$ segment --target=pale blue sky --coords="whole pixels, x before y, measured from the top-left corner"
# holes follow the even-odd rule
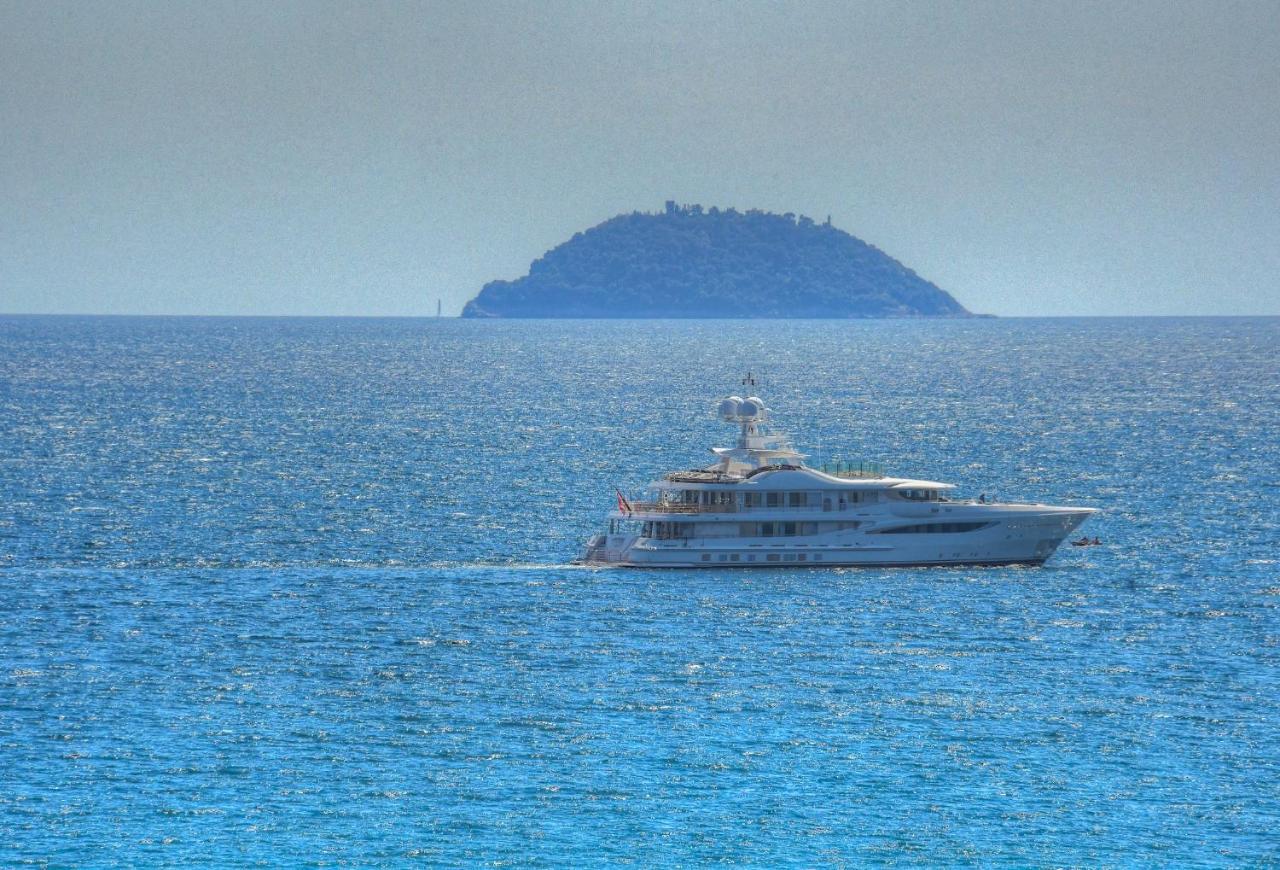
[[[1133,3],[444,3],[0,2],[0,312],[433,315],[437,297],[452,314],[489,279],[518,277],[544,250],[621,211],[661,209],[664,200],[810,214],[873,243],[952,293],[971,310],[1004,314],[1280,314],[1280,6],[1273,2]]]

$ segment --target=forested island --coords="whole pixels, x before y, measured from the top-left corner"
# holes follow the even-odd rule
[[[491,281],[463,308],[463,318],[856,318],[932,316],[972,316],[955,298],[878,249],[831,225],[796,215],[683,205],[668,201],[663,212],[622,214],[574,236],[532,263],[528,275],[513,281]]]

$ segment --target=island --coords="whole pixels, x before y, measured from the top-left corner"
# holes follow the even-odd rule
[[[533,262],[527,275],[514,281],[490,281],[463,309],[466,318],[856,318],[973,316],[951,295],[875,247],[831,225],[803,216],[677,204],[669,200],[662,212],[619,215],[574,236]]]

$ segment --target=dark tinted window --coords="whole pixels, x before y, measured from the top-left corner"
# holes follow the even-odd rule
[[[909,525],[874,531],[873,533],[882,534],[920,534],[943,533],[950,534],[970,532],[986,527],[991,524],[986,522],[952,522],[950,523],[932,523]]]

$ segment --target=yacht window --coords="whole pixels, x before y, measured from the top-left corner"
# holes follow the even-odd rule
[[[806,561],[806,555],[804,554],[800,554],[796,557],[799,562],[803,562]]]
[[[735,553],[730,555],[730,561],[736,562],[740,560],[739,554]]]
[[[811,522],[801,523],[801,529],[800,533],[803,535],[812,535],[817,533],[817,523]]]
[[[776,562],[780,561],[780,554],[767,554],[766,559],[771,562]]]
[[[781,534],[788,536],[794,536],[796,533],[796,528],[797,524],[794,522],[787,522],[785,523],[781,523]]]
[[[971,532],[992,525],[987,522],[952,522],[950,523],[927,523],[902,526],[874,531],[878,534],[950,534]]]
[[[935,501],[937,497],[937,491],[925,489],[906,489],[896,491],[903,499],[911,501]]]
[[[705,562],[710,560],[711,557],[710,554],[704,554],[701,556],[701,560]]]
[[[760,523],[760,536],[774,536],[774,523],[767,523]]]
[[[777,507],[781,505],[782,499],[782,494],[777,492],[770,492],[766,494],[766,505],[769,507]]]
[[[800,507],[805,505],[807,501],[806,493],[800,492],[792,492],[787,495],[790,507]]]

